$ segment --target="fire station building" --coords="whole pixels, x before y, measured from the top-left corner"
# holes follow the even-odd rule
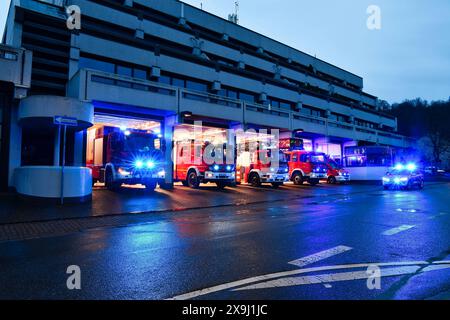
[[[397,120],[380,110],[378,98],[363,91],[363,78],[229,21],[175,0],[12,0],[0,51],[0,185],[2,190],[11,189],[28,196],[50,198],[59,196],[62,138],[53,119],[58,116],[77,118],[77,125],[68,127],[66,149],[66,176],[63,183],[68,197],[79,198],[89,197],[92,192],[92,183],[87,163],[96,161],[90,152],[99,131],[105,126],[121,126],[148,129],[159,132],[168,147],[172,144],[174,128],[199,121],[210,127],[227,128],[279,129],[283,136],[304,138],[305,148],[325,152],[340,160],[345,146],[377,145],[407,148],[410,140],[396,133]],[[77,5],[81,12],[81,28],[68,28],[66,7]],[[172,182],[171,148],[166,148],[166,183]]]

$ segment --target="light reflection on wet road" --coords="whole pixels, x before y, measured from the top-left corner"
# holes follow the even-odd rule
[[[262,275],[299,269],[287,262],[340,246],[349,246],[350,250],[313,262],[309,267],[343,265],[360,263],[414,261],[441,261],[450,259],[450,210],[448,204],[449,184],[431,184],[422,191],[399,192],[382,190],[375,186],[324,186],[313,188],[289,186],[276,190],[257,190],[246,187],[237,188],[224,195],[208,190],[190,190],[171,195],[179,203],[187,201],[192,193],[202,196],[207,203],[219,203],[225,199],[241,201],[268,198],[272,202],[165,213],[143,219],[140,223],[118,228],[100,228],[58,237],[0,243],[0,279],[2,288],[0,298],[164,299],[205,288]],[[450,272],[447,268],[424,273],[400,275],[382,278],[382,290],[367,290],[366,280],[347,280],[325,285],[321,283],[236,291],[222,290],[198,297],[206,299],[305,299],[446,298],[450,289]],[[82,272],[82,291],[70,291],[66,289],[66,267],[72,264],[80,265]],[[386,231],[404,225],[415,226],[391,235],[383,235]],[[303,198],[294,199],[295,192],[303,193]]]

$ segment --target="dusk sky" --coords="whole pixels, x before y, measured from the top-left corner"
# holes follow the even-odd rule
[[[314,1],[296,0],[240,0],[239,16],[241,25],[268,36],[363,77],[366,91],[392,103],[411,98],[420,97],[428,100],[449,99],[450,93],[450,0],[435,0],[431,1],[419,0],[414,1],[408,0],[318,0]],[[234,11],[234,0],[184,0],[198,7],[203,3],[203,9],[224,18]],[[381,30],[369,30],[365,24],[369,15],[365,12],[369,5],[377,5],[381,10]],[[0,34],[3,34],[4,22],[10,0],[1,0],[0,23]]]

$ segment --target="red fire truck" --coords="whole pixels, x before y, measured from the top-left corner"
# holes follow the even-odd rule
[[[303,150],[303,143],[302,139],[296,138],[291,138],[289,139],[280,139],[280,149],[283,150],[286,155],[289,168],[289,174],[290,180],[294,182],[294,184],[299,185],[303,184],[306,180],[310,185],[317,185],[321,179],[327,178],[328,167],[327,164],[327,157],[325,153],[313,152]]]
[[[270,183],[275,188],[277,188],[289,180],[288,171],[288,167],[285,155],[277,146],[266,146],[260,141],[256,141],[250,142],[248,141],[242,142],[238,152],[237,167],[237,177],[236,179],[238,183],[248,183],[254,187],[258,187],[265,183]],[[249,147],[251,143],[253,143],[253,147]]]
[[[350,176],[349,172],[337,163],[337,162],[330,158],[328,158],[327,161],[328,172],[327,173],[327,183],[332,184],[340,183],[344,183],[350,181]]]
[[[327,178],[328,168],[326,162],[326,155],[322,153],[313,152],[301,150],[295,150],[286,152],[288,160],[290,178],[296,185],[300,185],[307,181],[311,185],[316,185],[321,181],[319,180]]]
[[[163,154],[161,148],[161,139],[151,131],[138,130],[132,129],[122,130],[116,127],[112,127],[104,126],[96,130],[91,149],[93,153],[91,160],[86,165],[92,169],[93,181],[104,182],[106,187],[110,190],[116,190],[123,184],[144,184],[148,190],[154,190],[159,182],[160,186],[165,186],[165,173],[164,169],[165,165]]]
[[[175,181],[181,181],[183,185],[193,188],[198,188],[201,183],[215,183],[219,189],[223,189],[228,186],[235,186],[236,182],[235,177],[235,166],[234,151],[231,157],[227,157],[227,145],[215,146],[206,141],[196,142],[194,139],[175,141],[176,149]],[[207,161],[206,150],[214,150],[209,154],[210,158],[218,160],[217,162],[213,161]]]

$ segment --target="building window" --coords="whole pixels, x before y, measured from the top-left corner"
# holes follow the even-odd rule
[[[206,92],[208,91],[208,85],[200,82],[189,80],[187,80],[186,83],[186,88],[189,89],[197,91]]]
[[[85,68],[97,70],[110,73],[115,73],[115,65],[112,63],[107,62],[94,59],[90,58],[80,57],[79,62],[79,68],[81,69]]]
[[[186,84],[185,86],[185,80],[183,79],[181,79],[173,77],[171,83],[173,86],[182,87],[180,88],[185,88]]]
[[[21,162],[21,166],[33,166],[40,165],[49,166],[53,165],[54,145],[52,142],[55,140],[55,131],[47,130],[43,130],[23,128],[22,133],[22,139]]]
[[[158,82],[169,85],[171,85],[171,78],[167,76],[160,76],[158,80]]]
[[[117,74],[125,76],[132,77],[132,70],[131,68],[118,65],[117,68]],[[117,81],[117,85],[124,87],[130,87],[133,85],[129,82],[125,81]]]
[[[145,80],[147,79],[147,71],[142,69],[136,68],[134,68],[133,71],[133,77]]]
[[[239,99],[244,101],[247,102],[251,103],[255,103],[255,95],[241,92],[239,94]]]
[[[280,102],[280,108],[286,110],[290,110],[292,109],[292,105],[290,103],[284,102]]]

